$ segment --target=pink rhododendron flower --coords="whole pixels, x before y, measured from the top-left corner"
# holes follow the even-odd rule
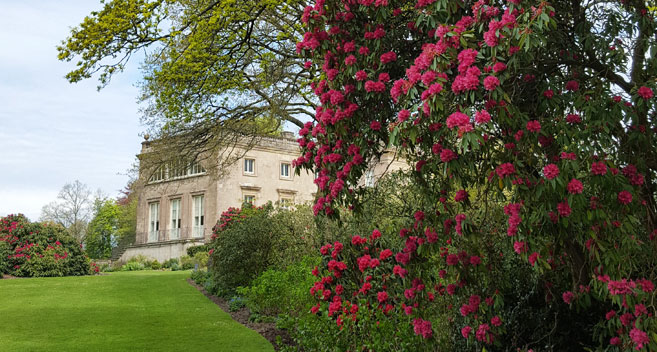
[[[625,205],[631,203],[632,201],[632,195],[630,192],[626,191],[622,191],[618,193],[617,198],[618,202]]]
[[[567,291],[563,293],[562,296],[563,301],[567,304],[571,304],[575,297],[575,296],[571,291]]]
[[[491,117],[487,110],[480,110],[475,113],[475,122],[478,124],[484,124],[490,121],[491,119]]]
[[[432,325],[430,321],[421,319],[422,318],[416,318],[413,322],[414,327],[414,331],[416,335],[420,335],[424,338],[430,338],[432,335]]]
[[[521,242],[518,241],[514,242],[514,250],[517,254],[521,254],[526,252],[527,250],[527,246],[525,242]]]
[[[509,163],[505,163],[500,165],[496,168],[496,172],[499,177],[502,178],[509,176],[515,173],[515,168],[513,164]]]
[[[494,76],[489,76],[484,79],[483,84],[484,84],[484,88],[489,91],[495,90],[500,84],[500,82],[498,78]]]
[[[576,179],[572,179],[567,185],[567,189],[570,194],[581,194],[583,190],[583,186],[582,182]]]
[[[579,84],[577,81],[573,80],[569,81],[568,81],[565,86],[565,89],[569,91],[573,91],[574,92],[579,90]]]
[[[640,330],[636,328],[633,328],[630,332],[630,337],[633,342],[635,345],[635,350],[639,350],[643,348],[645,344],[649,344],[650,340],[646,332]]]
[[[601,161],[599,162],[593,162],[591,168],[591,173],[595,175],[605,175],[607,171],[607,167],[605,163],[606,162]]]
[[[381,55],[380,60],[382,64],[385,64],[391,62],[396,61],[397,57],[397,56],[394,52],[390,51],[391,52],[387,52]]]
[[[641,98],[645,99],[649,99],[653,97],[653,92],[651,88],[645,86],[641,86],[637,91],[637,93]]]
[[[565,201],[557,204],[557,210],[560,216],[565,217],[566,217],[570,216],[571,212],[571,209],[567,201]]]
[[[528,121],[526,125],[526,128],[528,131],[537,133],[538,132],[541,130],[541,126],[539,121],[533,120],[532,121]]]
[[[442,162],[446,163],[451,161],[457,159],[457,154],[452,151],[448,149],[442,149],[441,153],[440,154],[440,158]]]
[[[472,328],[470,326],[466,326],[462,328],[461,331],[462,336],[467,339],[468,337],[469,339],[470,332],[471,334]]]

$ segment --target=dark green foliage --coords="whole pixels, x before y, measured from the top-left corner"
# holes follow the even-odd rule
[[[158,270],[162,268],[162,265],[156,260],[151,263],[151,269],[154,270]]]
[[[173,266],[179,266],[179,259],[177,258],[173,258],[166,260],[162,265],[162,267],[168,269],[172,269]]]
[[[269,204],[260,208],[254,208],[248,207],[237,211],[238,213],[225,214],[215,228],[214,240],[211,245],[211,265],[209,269],[212,275],[212,280],[218,294],[224,296],[231,296],[237,287],[249,285],[252,280],[270,267],[284,268],[300,260],[314,251],[313,247],[316,243],[316,231],[312,221],[312,215],[306,206],[293,211],[281,210],[277,211]]]
[[[188,270],[193,269],[198,262],[194,260],[195,259],[188,256],[182,256],[180,259],[181,266],[182,270]]]
[[[94,206],[94,211],[95,215],[89,224],[85,239],[86,251],[91,258],[98,259],[106,259],[110,258],[113,246],[118,240],[119,219],[121,208],[114,200],[106,199],[96,199]]]
[[[212,272],[213,280],[218,289],[218,294],[222,296],[231,296],[237,287],[248,285],[252,279],[262,272],[273,263],[274,253],[278,250],[276,241],[282,234],[280,227],[270,222],[272,206],[261,209],[248,209],[244,211],[246,217],[232,224],[224,229],[212,244],[214,251],[212,255],[212,266],[208,269]]]
[[[264,272],[251,282],[250,286],[237,288],[237,292],[245,299],[246,305],[252,313],[271,316],[276,316],[282,313],[287,313],[295,316],[299,313],[308,310],[312,302],[311,298],[308,293],[308,288],[312,286],[316,278],[311,273],[312,269],[321,262],[319,257],[306,257],[301,261],[290,265],[285,269],[270,268]]]
[[[238,311],[246,306],[245,301],[242,297],[237,296],[233,296],[228,302],[229,306],[229,310],[232,312]]]
[[[197,284],[205,287],[207,281],[208,282],[210,278],[209,272],[206,270],[194,270],[191,275],[191,279]]]
[[[3,271],[10,275],[22,277],[55,276],[88,275],[91,269],[88,259],[82,250],[80,244],[62,226],[54,224],[32,223],[22,215],[11,215],[0,219],[0,243],[4,243],[0,249],[3,259],[0,263],[0,267],[4,267]]]
[[[4,274],[9,272],[8,259],[8,258],[11,253],[11,252],[9,244],[3,241],[0,241],[0,275]]]
[[[186,252],[189,257],[193,257],[197,254],[196,253],[202,252],[206,252],[206,254],[209,250],[209,246],[207,245],[198,245],[200,246],[195,246],[187,248]]]

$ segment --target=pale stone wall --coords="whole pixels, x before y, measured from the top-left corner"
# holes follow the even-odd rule
[[[202,240],[200,241],[172,241],[143,244],[128,247],[119,260],[119,262],[126,262],[137,255],[141,255],[158,260],[158,262],[162,263],[167,260],[173,258],[178,258],[186,255],[186,250],[190,247],[205,244]]]
[[[192,240],[200,243],[211,240],[212,228],[219,220],[221,213],[231,207],[241,207],[246,196],[255,196],[255,206],[261,206],[268,202],[277,203],[285,199],[297,204],[313,201],[317,190],[312,172],[301,171],[300,175],[295,175],[292,161],[300,156],[299,144],[292,138],[263,138],[257,145],[250,149],[236,147],[232,155],[245,155],[224,170],[219,170],[220,178],[207,175],[190,176],[180,179],[161,181],[146,185],[140,193],[137,211],[137,235],[135,245],[129,247],[121,259],[126,260],[138,254],[149,256],[160,261],[182,256]],[[379,161],[372,164],[369,171],[371,181],[375,182],[386,173],[401,169],[408,168],[408,164],[396,158],[394,153],[390,152],[383,155]],[[193,212],[193,196],[204,195],[204,233],[202,238],[192,238]],[[181,221],[180,240],[171,240],[171,201],[175,199],[181,199]],[[159,213],[160,229],[157,242],[149,242],[149,205],[154,202],[159,202]],[[253,159],[255,168],[253,174],[245,173],[244,159]],[[290,163],[290,177],[281,177],[281,163]],[[148,153],[148,143],[143,143],[142,153]],[[360,183],[366,185],[365,176]]]
[[[297,204],[312,201],[317,188],[314,182],[314,175],[304,171],[299,175],[295,175],[291,162],[299,156],[300,150],[296,140],[285,138],[263,138],[258,145],[245,152],[244,148],[235,147],[231,155],[245,155],[226,170],[220,170],[223,177],[217,178],[209,175],[193,176],[147,184],[140,193],[137,214],[137,231],[136,244],[148,244],[150,207],[150,203],[159,202],[159,213],[160,229],[157,242],[171,241],[171,200],[181,199],[181,220],[180,239],[192,239],[193,213],[193,196],[204,195],[204,240],[210,240],[212,228],[218,221],[222,212],[231,207],[240,207],[246,195],[255,196],[255,205],[260,206],[268,202],[277,203],[283,198]],[[244,159],[253,159],[255,163],[255,172],[251,174],[244,173]],[[290,178],[281,177],[281,163],[288,163],[290,167]],[[142,152],[149,150],[147,142],[143,147]]]

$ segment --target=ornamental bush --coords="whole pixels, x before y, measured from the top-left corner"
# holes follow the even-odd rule
[[[92,268],[79,243],[60,225],[45,223],[33,223],[20,214],[0,218],[0,254],[2,258],[0,262],[0,272],[19,277],[69,276],[92,274]]]
[[[657,350],[657,323],[654,296],[657,207],[657,124],[654,94],[657,65],[656,21],[643,2],[522,1],[372,0],[318,0],[306,9],[302,19],[308,31],[296,49],[309,60],[305,66],[316,78],[312,86],[320,102],[314,119],[299,132],[303,154],[294,165],[317,172],[318,196],[314,214],[338,217],[345,207],[357,211],[366,191],[358,183],[370,161],[392,147],[413,165],[413,181],[422,196],[406,214],[412,220],[393,229],[372,229],[355,234],[350,242],[332,242],[322,247],[323,263],[316,271],[318,278],[311,291],[316,300],[313,338],[318,349],[432,350],[441,347],[462,349]],[[536,333],[518,327],[523,319],[518,312],[540,312],[547,324]],[[505,281],[520,272],[529,276],[524,284]],[[330,334],[335,337],[331,345],[321,340]]]
[[[246,305],[252,313],[269,316],[277,316],[280,314],[288,314],[293,316],[304,313],[310,308],[311,298],[308,294],[307,286],[311,285],[315,281],[310,272],[319,262],[319,258],[315,257],[307,257],[296,263],[289,265],[286,269],[269,268],[253,280],[248,287],[239,287],[236,292],[245,299]]]
[[[197,254],[196,253],[202,252],[206,252],[206,254],[209,250],[209,249],[208,245],[197,245],[199,246],[194,246],[187,248],[186,252],[189,257],[193,257]]]

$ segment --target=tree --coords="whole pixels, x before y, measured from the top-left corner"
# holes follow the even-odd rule
[[[211,156],[218,148],[232,145],[233,139],[265,135],[278,131],[283,121],[302,127],[301,115],[311,116],[309,110],[313,105],[308,84],[310,73],[303,69],[303,60],[295,54],[296,43],[303,31],[298,20],[303,10],[304,2],[299,0],[247,1],[171,1],[115,0],[106,2],[102,10],[92,12],[58,48],[60,60],[68,61],[77,60],[75,69],[65,76],[71,82],[77,82],[99,73],[100,88],[109,83],[112,75],[123,70],[131,56],[143,49],[150,49],[143,64],[144,78],[141,84],[142,92],[141,100],[149,105],[144,111],[144,119],[150,127],[152,138],[163,142],[153,145],[165,149],[153,164],[159,164],[183,157],[189,159]]]
[[[314,120],[301,130],[303,153],[295,165],[319,171],[320,194],[314,208],[316,214],[339,215],[343,205],[357,210],[363,193],[357,185],[370,159],[392,145],[416,165],[412,175],[423,196],[397,233],[375,231],[346,243],[327,244],[322,248],[323,266],[312,292],[317,299],[317,320],[333,348],[382,350],[401,345],[413,350],[495,350],[526,349],[571,350],[656,350],[657,326],[654,283],[657,216],[657,120],[654,93],[657,68],[657,23],[643,1],[493,1],[459,2],[443,0],[396,1],[392,0],[325,1],[305,9],[304,20],[309,29],[299,47],[320,73],[314,84],[321,103]],[[516,314],[520,311],[545,317],[535,331],[528,331]],[[445,320],[453,327],[434,329]],[[519,274],[527,280],[515,286]]]
[[[112,249],[118,241],[119,237],[119,230],[120,226],[119,219],[121,215],[121,209],[115,200],[98,198],[94,202],[94,218],[89,222],[87,234],[85,238],[85,250],[90,257],[96,259],[108,259],[111,255]]]
[[[88,186],[82,183],[78,179],[73,182],[65,184],[58,194],[57,200],[46,205],[42,209],[40,221],[52,221],[65,227],[71,235],[79,241],[83,242],[86,235],[87,226],[92,213],[92,201],[91,197],[92,193]]]

